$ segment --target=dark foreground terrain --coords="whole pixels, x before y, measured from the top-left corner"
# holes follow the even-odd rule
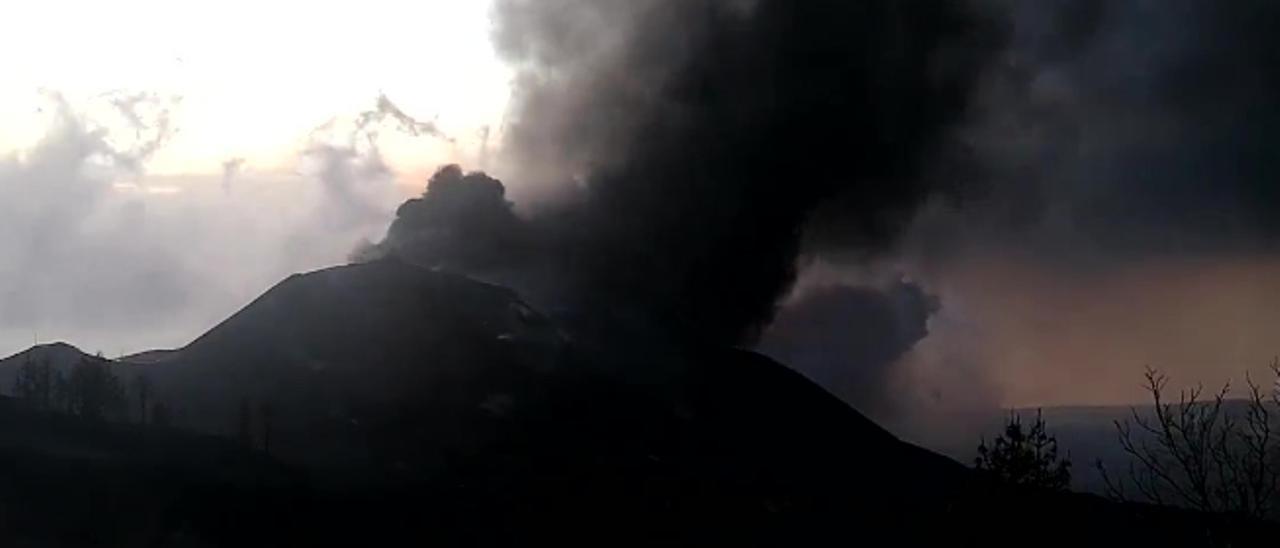
[[[6,546],[101,546],[526,545],[541,542],[601,545],[758,545],[977,546],[1072,545],[1251,546],[1274,540],[1280,530],[1258,523],[1151,507],[1113,504],[1095,496],[1022,491],[1000,487],[951,460],[902,442],[785,366],[744,350],[642,346],[632,347],[576,341],[504,289],[391,261],[333,269],[291,278],[183,350],[144,355],[156,376],[157,394],[176,410],[173,427],[97,423],[31,410],[10,399],[0,403],[0,526]],[[252,437],[236,439],[237,409],[261,409],[267,403],[274,412],[250,417]]]

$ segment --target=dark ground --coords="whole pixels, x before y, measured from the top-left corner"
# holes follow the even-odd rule
[[[333,269],[290,279],[190,346],[162,356],[158,392],[178,410],[177,428],[97,423],[35,412],[7,399],[0,404],[0,534],[9,546],[335,546],[590,544],[594,545],[1147,546],[1253,546],[1278,537],[1276,526],[1162,508],[1114,504],[1096,496],[1015,490],[998,486],[954,461],[900,441],[819,387],[771,359],[740,350],[639,347],[574,342],[502,289],[398,264],[372,264]],[[236,410],[246,399],[275,403],[271,452],[263,451],[258,422],[252,447],[231,440]]]

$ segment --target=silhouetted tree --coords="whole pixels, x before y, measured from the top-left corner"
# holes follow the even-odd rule
[[[249,398],[243,398],[240,405],[238,417],[238,438],[241,444],[247,447],[252,447],[253,443],[251,413],[251,407]]]
[[[263,443],[262,447],[265,452],[270,452],[270,446],[272,430],[272,422],[274,411],[269,402],[263,402],[259,408],[260,420],[262,424],[263,432]]]
[[[167,404],[160,402],[153,405],[151,409],[151,425],[159,427],[168,427],[171,423],[171,413]]]
[[[48,410],[52,409],[53,381],[53,370],[50,361],[46,358],[36,362],[28,355],[25,362],[19,369],[15,378],[13,393],[15,397],[40,410]]]
[[[148,399],[151,393],[151,383],[149,378],[143,373],[138,373],[135,377],[133,385],[135,394],[137,398],[139,413],[138,411],[139,422],[144,425],[147,424]]]
[[[1025,430],[1019,415],[1011,412],[1003,433],[995,439],[993,445],[988,446],[983,439],[978,448],[978,455],[974,462],[976,468],[990,473],[1007,483],[1057,490],[1066,490],[1070,483],[1070,460],[1059,456],[1056,437],[1048,434],[1041,412],[1037,410],[1036,418],[1029,430]]]
[[[1110,496],[1118,500],[1131,500],[1133,493],[1145,501],[1157,504],[1175,504],[1210,512],[1230,512],[1256,517],[1267,517],[1271,512],[1280,487],[1280,440],[1275,429],[1273,414],[1280,401],[1280,362],[1272,362],[1271,368],[1276,377],[1270,390],[1265,390],[1246,375],[1247,392],[1241,409],[1229,404],[1230,383],[1207,399],[1203,398],[1203,386],[1179,391],[1177,402],[1165,401],[1164,394],[1168,381],[1167,376],[1151,368],[1145,371],[1146,387],[1153,400],[1153,415],[1145,415],[1131,408],[1131,419],[1115,422],[1121,445],[1131,459],[1126,476],[1113,476],[1100,461],[1096,463]]]
[[[104,418],[106,414],[124,401],[123,390],[118,378],[112,373],[105,360],[97,358],[84,358],[72,370],[69,381],[70,408],[73,415],[92,420],[99,420]]]
[[[61,370],[55,370],[53,375],[52,390],[52,399],[54,408],[58,411],[64,413],[71,414],[71,395],[70,382],[67,375]]]
[[[31,367],[33,364],[30,356],[27,356],[22,366],[20,366],[15,376],[11,393],[14,398],[19,399],[26,400],[30,398],[34,387],[31,381]]]

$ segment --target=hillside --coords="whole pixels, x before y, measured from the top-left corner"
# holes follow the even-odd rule
[[[391,468],[420,471],[418,464],[408,465],[400,452],[417,453],[423,445],[471,446],[487,435],[489,418],[510,405],[524,404],[548,383],[539,380],[560,364],[564,342],[557,330],[506,289],[390,261],[329,269],[288,278],[183,349],[142,355],[153,359],[157,398],[174,408],[177,424],[211,433],[232,434],[247,409],[257,437],[270,427],[273,453],[312,464],[347,468],[357,460],[386,472]],[[439,417],[430,428],[401,431],[403,417]]]
[[[34,412],[11,399],[0,398],[0,517],[0,537],[6,546],[188,546],[194,539],[232,544],[256,540],[249,532],[277,530],[283,533],[294,528],[288,515],[273,514],[282,521],[267,529],[262,522],[274,515],[263,510],[306,499],[302,475],[263,456],[219,438],[191,434],[174,430],[88,422],[64,416]],[[240,523],[238,528],[227,530],[225,523]]]
[[[130,509],[94,505],[102,513],[147,511],[168,517],[175,496],[206,519],[225,520],[225,528],[191,525],[203,542],[229,545],[294,543],[345,545],[417,541],[441,544],[527,544],[537,540],[596,545],[706,544],[765,545],[855,544],[887,537],[905,545],[1007,545],[991,536],[1011,522],[1055,533],[1049,544],[1139,542],[1195,546],[1209,528],[1247,537],[1270,532],[1219,518],[1145,507],[1115,505],[1093,496],[1008,490],[951,460],[902,442],[811,382],[770,358],[742,350],[576,342],[506,289],[389,260],[292,276],[183,349],[154,355],[157,397],[175,408],[178,427],[225,436],[223,441],[166,430],[49,425],[75,432],[56,444],[39,441],[44,425],[0,446],[11,453],[13,481],[39,493],[27,470],[48,470],[63,482],[119,481],[103,491],[130,501]],[[112,468],[100,468],[102,447],[128,447],[139,435],[172,449],[191,441],[192,451],[125,451]],[[214,454],[235,454],[253,470],[278,470],[297,484],[260,474],[223,476]],[[153,468],[179,470],[174,477],[149,473]],[[238,436],[256,451],[224,441]]]

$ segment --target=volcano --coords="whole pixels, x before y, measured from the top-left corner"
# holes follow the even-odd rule
[[[189,446],[192,435],[245,463],[267,459],[305,479],[251,489],[215,490],[211,500],[164,483],[198,508],[206,529],[185,533],[236,545],[279,542],[326,544],[397,542],[405,538],[449,544],[515,544],[539,540],[616,545],[691,544],[809,545],[885,538],[907,544],[979,544],[1008,522],[1059,531],[1064,542],[1143,540],[1177,545],[1221,524],[1214,517],[1173,510],[1110,503],[1095,496],[1029,491],[1000,485],[945,457],[902,442],[803,376],[764,356],[740,349],[578,340],[509,289],[389,259],[292,276],[184,348],[122,358],[126,363],[145,363],[156,384],[155,398],[174,410],[174,429],[147,433],[153,447]],[[255,524],[227,537],[220,520]],[[219,478],[218,464],[206,462],[196,477]],[[277,477],[277,473],[254,463],[248,477]],[[1253,524],[1231,524],[1235,534],[1254,534]],[[40,462],[25,448],[16,462]],[[95,466],[87,457],[60,467]],[[123,490],[150,489],[127,478]],[[145,465],[122,468],[145,476]]]

